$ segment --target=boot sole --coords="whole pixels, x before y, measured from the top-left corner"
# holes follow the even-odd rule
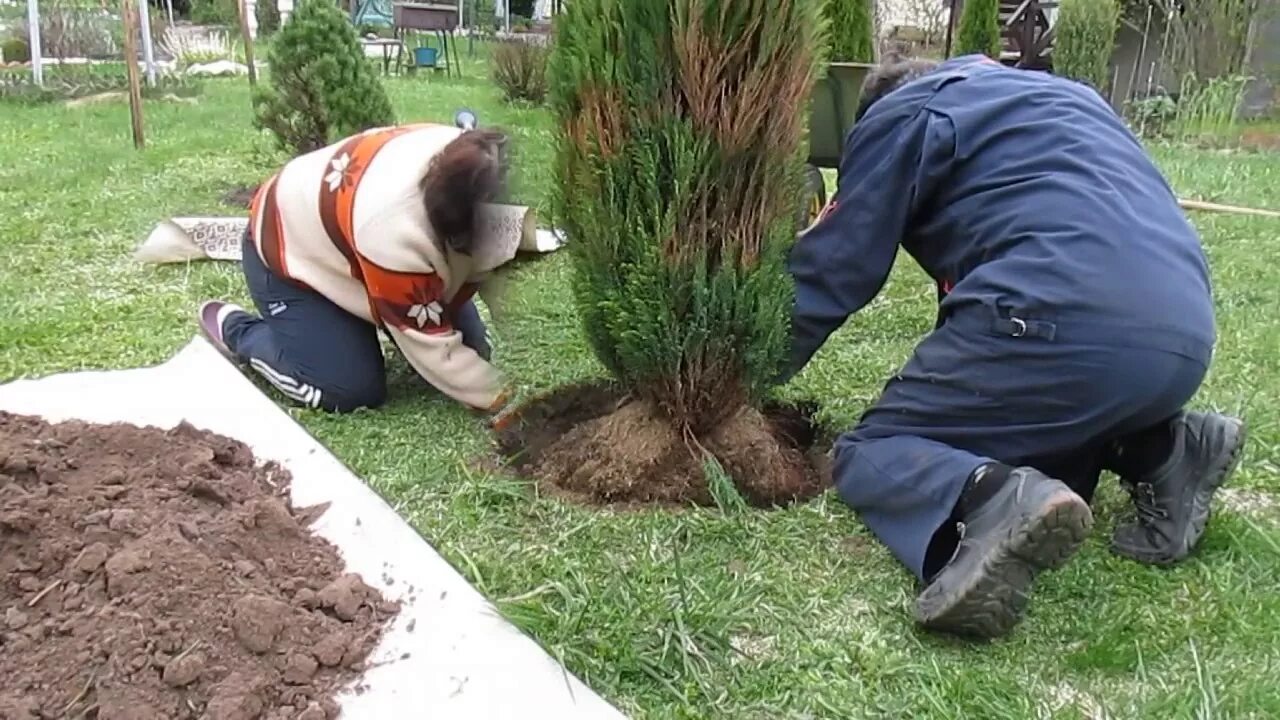
[[[1227,450],[1213,464],[1193,497],[1191,517],[1178,547],[1180,551],[1172,555],[1164,554],[1146,554],[1129,550],[1116,550],[1119,554],[1147,564],[1162,566],[1171,566],[1186,558],[1201,539],[1211,515],[1211,504],[1213,496],[1222,486],[1239,465],[1247,436],[1247,429],[1242,421],[1233,418],[1234,437],[1227,440]]]
[[[926,590],[917,601],[916,620],[927,628],[967,636],[988,639],[1005,635],[1018,623],[1028,603],[1031,586],[1038,572],[1060,568],[1078,551],[1092,527],[1093,517],[1088,505],[1074,493],[1063,491],[1054,494],[1024,522],[1009,530],[1008,537],[993,548],[981,562],[980,570],[968,574],[966,583],[958,587]]]

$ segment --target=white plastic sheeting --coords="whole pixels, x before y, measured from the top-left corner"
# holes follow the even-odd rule
[[[42,416],[51,421],[78,419],[93,422],[123,422],[167,428],[183,422],[247,442],[261,460],[276,460],[293,473],[293,503],[304,506],[327,502],[331,506],[312,528],[339,548],[349,568],[404,606],[371,658],[372,666],[363,677],[367,690],[340,697],[344,719],[410,718],[453,719],[542,718],[561,720],[613,720],[625,717],[553,660],[542,648],[502,618],[474,588],[378,496],[202,339],[196,338],[171,360],[157,367],[119,371],[70,373],[0,385],[0,410]],[[395,581],[389,586],[382,581],[384,574]]]

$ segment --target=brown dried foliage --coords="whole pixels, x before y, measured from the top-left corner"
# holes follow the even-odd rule
[[[767,12],[789,17],[795,0],[754,1],[749,23],[731,44],[723,39],[733,36],[729,14],[732,3],[722,3],[714,25],[707,26],[701,2],[693,0],[685,27],[676,26],[673,47],[678,62],[677,85],[686,113],[696,130],[715,141],[723,165],[703,177],[703,184],[687,208],[682,237],[665,239],[664,252],[678,262],[693,258],[705,246],[714,261],[721,258],[743,268],[754,264],[772,223],[790,214],[790,196],[778,191],[779,175],[773,171],[798,147],[803,131],[803,108],[813,81],[812,47],[805,44],[806,33],[798,32],[775,39],[766,36],[762,19]],[[773,52],[765,55],[761,51],[773,43]]]

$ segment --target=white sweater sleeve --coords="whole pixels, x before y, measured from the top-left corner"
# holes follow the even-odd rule
[[[497,409],[504,400],[504,379],[495,367],[462,342],[462,333],[451,323],[456,308],[468,299],[468,293],[458,292],[451,298],[445,298],[446,283],[425,254],[396,253],[396,268],[383,267],[363,254],[357,255],[374,318],[387,332],[416,371],[433,386],[462,403],[478,409]],[[384,237],[384,242],[397,240]]]

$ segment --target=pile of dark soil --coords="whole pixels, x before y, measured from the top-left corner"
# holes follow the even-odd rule
[[[101,720],[203,719],[208,720],[321,720],[336,717],[335,692],[359,679],[365,659],[398,608],[344,569],[337,549],[305,528],[323,509],[291,510],[287,501],[291,477],[277,466],[257,467],[246,445],[183,425],[169,432],[123,425],[49,424],[34,418],[0,413],[0,719],[87,718]]]
[[[498,433],[499,450],[522,476],[532,478],[550,490],[577,500],[602,503],[712,504],[714,500],[703,461],[708,453],[717,459],[746,501],[758,507],[780,506],[814,497],[829,485],[829,469],[817,429],[811,421],[811,408],[772,405],[762,412],[746,407],[703,437],[687,438],[645,401],[629,399],[609,385],[568,386],[528,404],[520,410],[520,422]]]

